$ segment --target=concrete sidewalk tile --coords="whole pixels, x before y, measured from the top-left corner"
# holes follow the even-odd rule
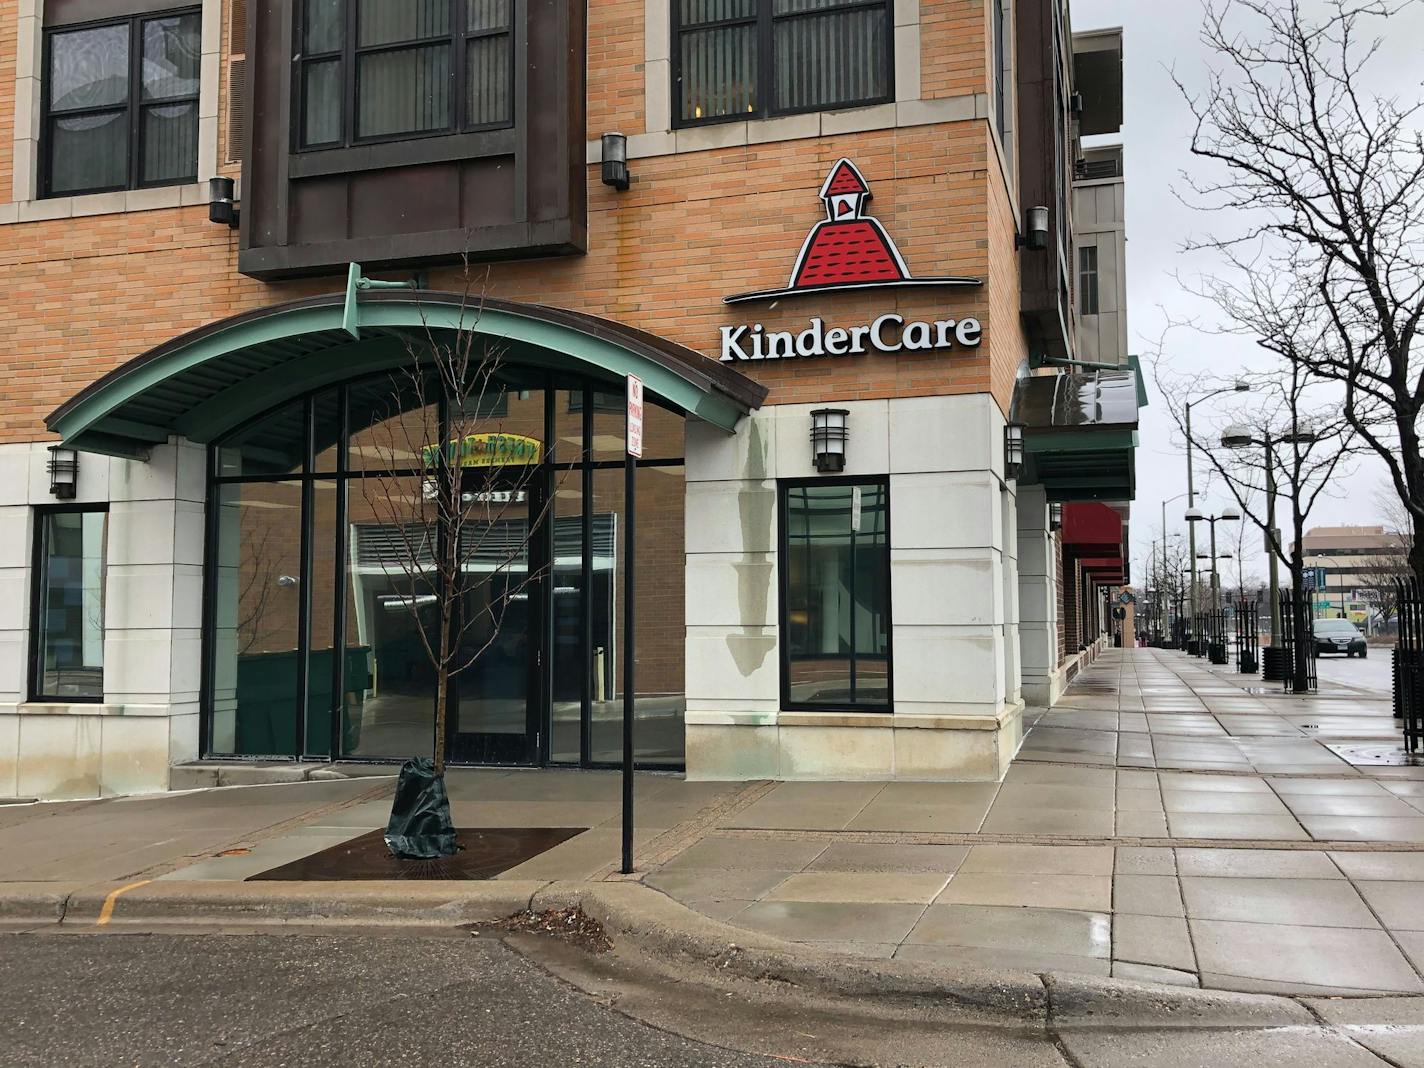
[[[1156,771],[1144,771],[1118,770],[1116,784],[1119,789],[1150,790],[1160,793],[1160,786]]]
[[[651,873],[644,878],[644,883],[680,900],[716,900],[731,899],[749,902],[758,899],[794,873],[790,871],[755,869],[709,869],[684,868],[680,869],[664,869]]]
[[[990,970],[1013,970],[1037,973],[1068,972],[1109,977],[1111,965],[1108,959],[1070,954],[1056,954],[1034,949],[1010,950],[1010,949],[905,943],[896,950],[895,959],[948,966]]]
[[[1292,812],[1300,816],[1346,816],[1389,817],[1406,819],[1419,818],[1421,813],[1400,799],[1388,796],[1329,795],[1315,794],[1286,794],[1284,799]]]
[[[1377,784],[1383,789],[1396,796],[1414,798],[1424,798],[1424,781],[1394,781],[1382,782]]]
[[[896,943],[878,943],[859,941],[809,941],[803,944],[814,949],[860,958],[868,958],[886,960],[893,958],[898,947]]]
[[[863,941],[881,943],[899,943],[908,935],[926,909],[922,904],[800,902],[764,901],[754,903],[737,915],[736,925],[793,941]]]
[[[949,874],[871,873],[850,873],[817,871],[793,874],[763,895],[762,901],[850,902],[913,904],[930,904],[949,882]]]
[[[1176,875],[1116,875],[1113,880],[1112,908],[1114,913],[1181,917],[1186,915]]]
[[[1069,1031],[1062,1036],[1063,1045],[1080,1068],[1115,1068],[1127,1065],[1150,1065],[1154,1068],[1246,1068],[1253,1065],[1299,1064],[1317,1068],[1384,1068],[1383,1062],[1342,1035],[1323,1029],[1289,1029],[1191,1032],[1178,1027],[1164,1030],[1123,1033],[1091,1031]]]
[[[1196,971],[1196,961],[1186,920],[1182,918],[1120,914],[1112,917],[1112,955],[1114,959],[1187,971]]]
[[[1172,849],[1155,847],[1124,847],[1115,849],[1114,873],[1134,875],[1175,875],[1177,871],[1176,858]]]
[[[1358,884],[1358,892],[1375,912],[1384,926],[1389,929],[1399,931],[1424,931],[1424,909],[1420,908],[1424,900],[1424,882],[1371,881]]]
[[[1381,852],[1335,851],[1327,854],[1347,877],[1357,881],[1424,881],[1424,852]]]
[[[938,903],[928,908],[904,941],[909,944],[934,945],[952,945],[982,948],[1041,952],[1107,959],[1111,950],[1111,920],[1104,912],[1034,908],[1018,908]]]
[[[788,804],[857,804],[861,806],[868,803],[881,793],[887,784],[878,782],[778,782],[761,802],[778,802]]]
[[[768,797],[724,819],[720,825],[728,828],[827,831],[844,829],[865,806],[865,802],[837,803],[782,802]]]
[[[1417,818],[1399,818],[1368,816],[1317,816],[1303,815],[1298,818],[1314,838],[1323,841],[1366,841],[1424,843],[1424,816]]]
[[[981,805],[965,807],[938,807],[929,805],[881,803],[877,801],[870,804],[845,826],[845,830],[957,833],[972,833],[979,830],[985,814],[985,807]]]
[[[1110,769],[1022,765],[1015,763],[1010,768],[1004,779],[1005,784],[1065,785],[1102,789],[1114,786],[1117,773]]]
[[[1113,870],[1113,849],[1108,846],[1071,846],[1003,844],[974,845],[960,867],[962,873],[1051,874],[1109,876]]]
[[[1111,837],[1114,832],[1114,819],[1112,810],[1042,810],[1034,808],[1001,808],[996,804],[990,811],[981,828],[984,833],[1011,834],[1037,834],[1071,836]]]
[[[999,783],[938,783],[892,782],[883,784],[883,788],[872,801],[877,805],[920,804],[947,807],[988,807],[1000,790]]]
[[[1115,806],[1119,812],[1123,811],[1160,813],[1164,811],[1162,793],[1156,789],[1135,789],[1118,787],[1115,798]]]
[[[1231,840],[1260,840],[1301,841],[1308,840],[1309,836],[1296,820],[1290,816],[1247,815],[1224,813],[1168,813],[1168,824],[1174,837]]]
[[[1366,779],[1316,778],[1297,777],[1273,777],[1266,780],[1278,794],[1285,795],[1388,797],[1390,792],[1379,783]]]
[[[1273,793],[1244,793],[1213,791],[1164,789],[1162,793],[1164,809],[1169,813],[1223,813],[1277,816],[1289,816],[1289,810]]]
[[[1128,812],[1117,812],[1116,823],[1116,836],[1121,837],[1144,838],[1167,838],[1169,834],[1165,814],[1160,812]]]
[[[1206,791],[1224,793],[1245,793],[1270,794],[1271,790],[1263,778],[1250,775],[1193,774],[1185,772],[1160,772],[1159,777],[1160,786],[1164,794],[1168,791]]]
[[[935,900],[937,904],[966,904],[1033,907],[1055,909],[1069,909],[1108,912],[1112,903],[1112,880],[1106,876],[1010,874],[962,871],[955,875]]]
[[[664,871],[690,868],[784,870],[791,868],[799,870],[822,853],[826,847],[825,842],[750,839],[746,838],[710,836],[695,843],[663,866]]]
[[[339,845],[365,832],[354,829],[338,830],[327,836],[309,835],[291,835],[258,844],[245,854],[210,857],[159,877],[168,881],[244,881],[249,877],[315,854],[334,846]]]
[[[832,844],[805,869],[811,871],[877,872],[914,872],[951,874],[959,868],[970,852],[970,846],[948,846],[904,844],[861,843],[850,842]]]
[[[1208,974],[1234,977],[1272,983],[1309,985],[1324,990],[1361,991],[1424,992],[1424,985],[1384,931],[1277,924],[1247,923],[1193,919],[1189,922],[1204,983]]]
[[[753,904],[750,900],[729,899],[711,900],[683,899],[682,904],[712,919],[735,924],[735,917]]]
[[[1113,961],[1111,971],[1111,977],[1130,981],[1160,983],[1186,987],[1200,987],[1200,979],[1197,973],[1156,966],[1119,961]]]
[[[1296,879],[1339,879],[1344,878],[1326,853],[1313,851],[1224,848],[1177,848],[1176,853],[1178,875],[1198,877]]]
[[[1195,919],[1234,921],[1340,928],[1378,929],[1379,925],[1354,888],[1343,880],[1313,879],[1227,878],[1181,876],[1181,887],[1188,917]]]

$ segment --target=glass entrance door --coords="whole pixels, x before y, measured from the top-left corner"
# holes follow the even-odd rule
[[[462,537],[461,555],[466,588],[457,607],[458,665],[467,665],[452,681],[447,727],[448,760],[459,763],[530,764],[537,763],[541,689],[538,684],[543,584],[548,573],[548,550],[540,519],[543,513],[540,480],[532,466],[526,474],[505,472],[496,478],[478,470],[466,471],[464,493],[474,494],[476,506]]]

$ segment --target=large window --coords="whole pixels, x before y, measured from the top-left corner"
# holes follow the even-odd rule
[[[175,12],[58,28],[46,32],[45,52],[42,195],[57,196],[196,182],[201,21],[197,10]]]
[[[511,0],[304,0],[298,30],[301,43],[297,64],[299,115],[297,121],[299,148],[323,148],[449,132],[497,128],[510,125],[514,117]]]
[[[782,650],[782,707],[833,710],[886,711],[891,710],[889,486],[884,479],[784,484],[781,499]]]
[[[99,508],[45,510],[36,515],[35,578],[32,612],[32,666],[30,695],[33,700],[100,701],[103,697],[104,592],[106,561],[107,512]]]
[[[889,0],[673,0],[676,25],[674,71],[677,124],[684,125],[866,105],[892,100],[892,38]]]
[[[1100,310],[1099,295],[1099,279],[1098,250],[1096,246],[1087,245],[1079,247],[1079,269],[1078,276],[1080,300],[1080,315],[1098,315]]]

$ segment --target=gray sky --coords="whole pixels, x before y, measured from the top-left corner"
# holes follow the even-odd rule
[[[1200,0],[1072,0],[1073,29],[1079,31],[1116,25],[1124,29],[1125,124],[1124,128],[1129,286],[1129,335],[1134,353],[1154,351],[1168,321],[1196,320],[1208,324],[1218,319],[1214,307],[1185,290],[1180,280],[1212,271],[1215,263],[1207,254],[1181,252],[1184,241],[1216,229],[1225,237],[1231,223],[1180,204],[1172,190],[1184,191],[1182,172],[1202,172],[1189,151],[1190,114],[1171,79],[1171,69],[1189,86],[1202,85],[1210,57],[1198,38],[1203,9]],[[1161,501],[1186,491],[1186,466],[1182,444],[1148,371],[1151,406],[1142,413],[1137,495],[1132,524],[1134,578],[1141,582],[1152,540],[1161,536]],[[1407,102],[1421,97],[1418,42],[1424,39],[1424,7],[1417,5],[1386,23],[1369,23],[1370,37],[1387,37],[1373,70],[1378,88]],[[1382,462],[1372,457],[1358,462],[1337,493],[1319,502],[1309,525],[1364,524],[1383,522],[1374,496],[1386,483]],[[1249,343],[1173,330],[1167,346],[1174,372],[1222,375],[1258,359]],[[1228,489],[1211,481],[1208,462],[1199,458],[1196,465],[1198,506],[1219,509],[1232,502]],[[1246,536],[1247,580],[1266,574],[1259,532],[1251,527]],[[1185,498],[1167,505],[1168,530],[1184,531]],[[1234,566],[1222,584],[1236,581]],[[1207,406],[1194,408],[1194,420]]]

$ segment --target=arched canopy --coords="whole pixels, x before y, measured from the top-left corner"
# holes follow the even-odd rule
[[[627,373],[641,377],[649,393],[667,404],[730,432],[742,416],[761,405],[767,391],[763,386],[681,345],[595,316],[538,305],[430,291],[384,290],[363,293],[358,301],[359,339],[353,338],[342,294],[332,294],[275,305],[221,320],[172,339],[105,375],[55,410],[45,422],[69,447],[124,457],[141,457],[172,434],[205,444],[293,396],[364,375],[409,365],[424,341],[464,329],[503,343],[503,364],[580,374],[618,389]]]

